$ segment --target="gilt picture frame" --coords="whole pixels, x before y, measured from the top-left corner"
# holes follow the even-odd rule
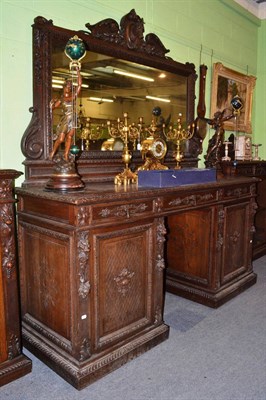
[[[222,111],[227,108],[233,110],[230,103],[233,97],[237,95],[243,100],[243,107],[240,111],[240,114],[236,117],[224,122],[224,129],[251,134],[252,130],[251,119],[253,94],[257,77],[250,75],[246,75],[228,68],[221,63],[220,62],[213,64],[213,75],[211,95],[211,116],[213,117],[215,112]]]

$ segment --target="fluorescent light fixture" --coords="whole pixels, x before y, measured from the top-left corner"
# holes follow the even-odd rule
[[[158,101],[170,103],[171,101],[171,100],[163,98],[152,96],[148,96],[147,94],[146,98],[149,99]]]
[[[63,89],[63,85],[57,84],[52,84],[52,88],[54,88]]]
[[[52,78],[52,83],[59,84],[63,85],[65,81],[64,79],[56,78]]]
[[[112,101],[114,100],[105,98],[93,97],[89,97],[89,100],[100,102],[114,102]]]
[[[89,85],[85,84],[82,84],[81,87],[85,88],[89,88]],[[75,82],[74,81],[73,86],[77,86],[79,85]]]
[[[117,74],[125,76],[134,78],[143,80],[151,82],[154,82],[154,79],[152,78],[147,77],[142,75],[138,75],[133,73],[127,72],[125,71],[116,70],[112,71],[116,74]]]
[[[55,88],[63,88],[63,86],[65,82],[65,80],[64,79],[56,78],[52,78],[52,87]],[[89,85],[87,84],[82,84],[81,86],[84,88],[89,88]],[[75,82],[74,81],[73,86],[77,86],[77,83]]]

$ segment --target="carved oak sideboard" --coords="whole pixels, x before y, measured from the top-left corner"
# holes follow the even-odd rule
[[[82,192],[57,194],[35,187],[17,189],[18,204],[19,251],[22,306],[22,328],[24,343],[30,350],[76,388],[80,389],[144,352],[168,337],[169,329],[163,322],[165,263],[169,264],[167,275],[168,290],[178,287],[184,296],[188,292],[194,300],[195,293],[209,305],[217,307],[257,281],[251,265],[253,222],[255,212],[256,178],[227,179],[213,183],[160,189],[117,186],[107,183],[88,185]],[[178,243],[180,252],[173,255],[164,241]],[[169,255],[165,261],[166,247]],[[202,259],[202,247],[206,248]],[[236,255],[230,254],[234,250],[238,251]]]
[[[20,177],[21,173],[14,170],[0,170],[0,258],[1,262],[0,277],[0,373],[0,386],[8,383],[18,378],[23,376],[31,371],[31,362],[26,356],[22,354],[21,343],[21,331],[20,324],[17,275],[16,254],[15,221],[13,187],[14,178]]]

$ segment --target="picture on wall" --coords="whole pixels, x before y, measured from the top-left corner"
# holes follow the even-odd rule
[[[238,117],[224,122],[224,127],[225,129],[239,132],[252,133],[251,121],[252,103],[253,92],[255,87],[256,77],[240,73],[226,67],[221,63],[218,62],[213,65],[213,74],[211,100],[211,116],[213,116],[216,111],[221,111],[227,108],[232,110],[231,103],[232,98],[237,95],[243,100],[243,106]]]

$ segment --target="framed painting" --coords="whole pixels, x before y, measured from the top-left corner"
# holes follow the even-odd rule
[[[252,133],[251,118],[253,93],[256,81],[256,77],[249,75],[247,75],[237,72],[226,67],[221,63],[215,63],[213,66],[213,77],[211,99],[211,116],[213,116],[216,111],[222,111],[227,108],[232,110],[231,103],[232,98],[237,95],[243,100],[243,107],[240,111],[240,114],[236,117],[224,122],[224,126],[225,130],[230,130],[248,133]]]

